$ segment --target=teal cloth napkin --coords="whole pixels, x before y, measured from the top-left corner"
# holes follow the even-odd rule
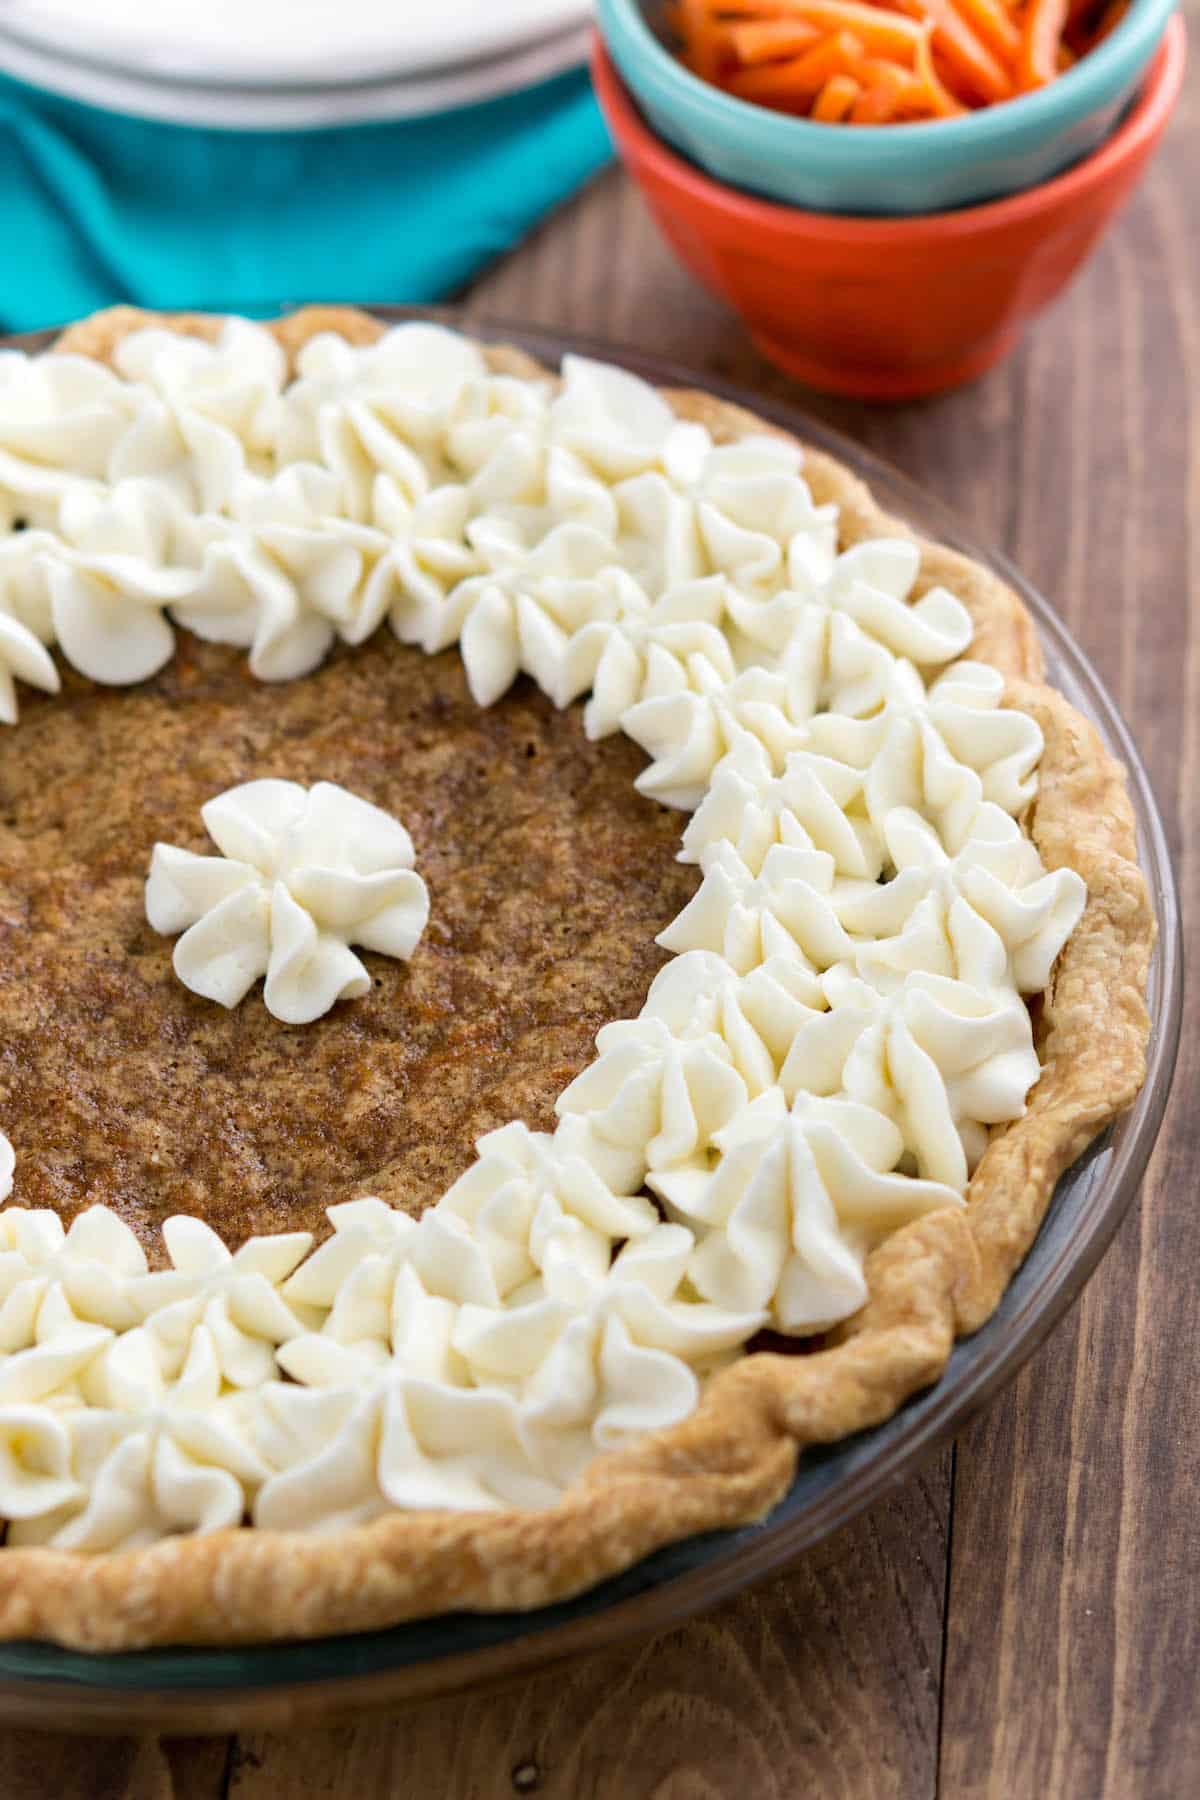
[[[208,130],[109,113],[0,77],[0,328],[17,332],[55,324],[121,300],[152,307],[264,312],[302,300],[425,302],[447,295],[523,236],[535,222],[601,167],[612,151],[585,72],[580,69],[514,95],[422,119],[278,133]]]

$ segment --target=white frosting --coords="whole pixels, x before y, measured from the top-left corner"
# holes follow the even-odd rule
[[[799,957],[804,968],[823,969],[853,954],[853,945],[838,917],[834,899],[835,863],[827,852],[776,843],[765,853],[758,875],[753,874],[730,842],[720,841],[705,848],[700,858],[705,877],[694,899],[672,924],[659,934],[656,941],[673,951],[704,950],[720,953],[736,972],[745,973],[776,955]]]
[[[963,1204],[954,1188],[894,1172],[904,1150],[900,1130],[876,1110],[845,1099],[798,1098],[790,1114],[777,1090],[754,1103],[763,1124],[742,1124],[736,1141],[728,1143],[715,1171],[697,1170],[658,1185],[672,1214],[703,1233],[687,1269],[692,1286],[710,1302],[734,1310],[769,1306],[778,1329],[796,1332],[820,1331],[858,1309],[867,1295],[862,1266],[866,1251],[890,1230],[937,1207]]]
[[[228,431],[251,461],[272,461],[280,424],[281,396],[286,376],[286,358],[271,331],[244,319],[225,319],[213,343],[164,329],[148,328],[124,337],[114,350],[113,365],[126,380],[150,390],[181,418],[197,416]]]
[[[495,703],[521,671],[528,672],[553,699],[562,691],[561,667],[571,635],[593,620],[617,614],[622,597],[611,566],[610,542],[588,525],[564,522],[552,528],[534,550],[500,563],[497,546],[491,552],[498,565],[490,573],[468,578],[453,591],[447,603],[455,619],[461,619],[459,630],[462,657],[472,695],[480,706]]]
[[[395,598],[395,576],[386,532],[339,517],[343,489],[335,476],[315,466],[299,464],[264,482],[244,483],[235,501],[236,525],[217,520],[198,528],[196,549],[200,564],[185,601],[173,608],[177,621],[205,638],[248,647],[251,671],[261,680],[288,681],[310,672],[324,659],[336,636],[353,645],[365,641],[386,617]]]
[[[605,1025],[596,1039],[600,1057],[561,1094],[556,1104],[559,1115],[586,1114],[592,1133],[636,1159],[638,1184],[649,1171],[701,1156],[716,1134],[747,1103],[748,1089],[723,1038],[714,1031],[684,1039],[674,1036],[662,1019],[651,1016]]]
[[[154,481],[185,509],[208,515],[231,505],[245,477],[271,468],[286,361],[270,332],[245,320],[226,320],[214,344],[153,328],[131,334],[118,345],[113,361],[139,399],[133,422],[114,447],[106,478],[116,485],[138,478]]]
[[[835,509],[816,506],[799,471],[801,457],[796,447],[768,437],[748,438],[737,444],[714,447],[700,433],[693,478],[680,482],[667,473],[647,472],[620,483],[614,491],[619,511],[622,560],[657,591],[710,572],[724,575],[745,593],[761,600],[787,587],[807,593],[826,577],[832,564],[836,539]]]
[[[1039,1070],[1028,1011],[1017,997],[922,971],[906,974],[895,991],[886,997],[845,969],[831,970],[824,984],[832,1003],[829,1011],[812,1015],[800,1025],[781,1070],[780,1082],[787,1096],[844,1094],[890,1118],[901,1131],[905,1150],[920,1175],[961,1190],[986,1145],[986,1126],[1019,1118]]]
[[[58,673],[52,658],[39,638],[21,619],[5,609],[0,599],[0,723],[16,724],[18,713],[16,683],[18,679],[49,693],[58,693],[60,685]],[[5,580],[0,566],[0,585]],[[1,560],[4,547],[0,547]]]
[[[478,1140],[476,1161],[419,1220],[369,1197],[330,1207],[331,1235],[254,1238],[233,1253],[199,1220],[168,1219],[159,1269],[114,1214],[0,1211],[0,1509],[11,1541],[101,1551],[240,1524],[335,1531],[395,1509],[548,1505],[595,1457],[688,1416],[709,1376],[766,1326],[803,1336],[845,1319],[866,1300],[865,1257],[884,1236],[935,1207],[958,1207],[993,1128],[1020,1117],[1039,1068],[1025,996],[1042,990],[1087,898],[1078,874],[1045,868],[1025,828],[1043,742],[1035,720],[1005,705],[999,672],[968,660],[972,620],[946,588],[923,589],[918,545],[899,536],[838,547],[838,509],[814,503],[797,447],[767,434],[720,446],[633,375],[568,357],[561,384],[492,373],[477,347],[437,325],[401,325],[363,349],[325,333],[302,349],[293,381],[269,331],[231,320],[211,345],[152,328],[124,339],[111,370],[77,357],[0,356],[0,718],[16,721],[15,681],[56,691],[58,655],[97,682],[139,682],[171,656],[174,624],[245,649],[257,679],[291,680],[384,624],[430,654],[459,643],[473,696],[488,705],[525,673],[560,707],[580,697],[589,737],[624,731],[650,759],[636,785],[650,800],[689,811],[679,858],[699,868],[695,897],[657,939],[671,953],[637,1017],[604,1026],[594,1059],[560,1095],[553,1134],[512,1123]],[[427,923],[428,898],[403,826],[343,789],[266,778],[229,791],[201,812],[220,856],[156,846],[145,906],[191,990],[232,1007],[260,977],[272,1013],[298,1024],[370,985],[352,946],[408,958]],[[13,1189],[14,1154],[0,1134],[0,1201]]]
[[[269,1474],[247,1435],[248,1409],[242,1397],[222,1394],[219,1361],[211,1338],[201,1330],[193,1336],[186,1363],[176,1380],[165,1381],[145,1332],[133,1329],[96,1353],[88,1371],[88,1405],[42,1409],[42,1432],[27,1446],[14,1408],[0,1411],[0,1503],[10,1520],[8,1542],[86,1551],[133,1549],[178,1532],[208,1532],[241,1524],[252,1494]]]
[[[808,736],[804,720],[796,716],[787,676],[779,671],[753,667],[739,674],[733,682],[723,686],[700,672],[704,684],[699,690],[652,696],[631,707],[622,719],[622,729],[649,754],[651,763],[634,784],[649,797],[685,810],[695,809],[707,793],[719,764],[730,757],[732,767],[742,763],[782,770],[789,753],[807,746]]]
[[[28,356],[20,351],[0,351],[0,522],[54,527],[63,495],[107,478],[114,449],[136,414],[141,393],[92,358],[72,356]]]
[[[810,752],[798,751],[789,754],[783,775],[774,776],[766,759],[740,769],[733,758],[715,774],[712,784],[684,832],[680,861],[702,862],[705,850],[724,842],[732,845],[752,874],[760,874],[767,855],[776,844],[819,851],[831,855],[836,873],[875,882],[883,869],[884,848],[877,831],[863,812],[863,776],[858,770]]]
[[[28,1349],[42,1341],[42,1311],[64,1300],[75,1320],[117,1332],[138,1324],[142,1315],[129,1294],[130,1281],[147,1273],[146,1259],[132,1231],[104,1207],[92,1207],[78,1215],[67,1232],[54,1212],[10,1207],[0,1213],[0,1355]],[[6,1139],[0,1154],[0,1188],[10,1192],[14,1158]]]
[[[661,1020],[675,1037],[685,1039],[715,1034],[722,1040],[751,1100],[776,1084],[797,1030],[813,1010],[822,1010],[827,1003],[821,983],[798,956],[788,953],[771,957],[743,976],[722,956],[705,950],[685,951],[666,965],[654,979],[641,1018]]]
[[[584,727],[589,739],[600,739],[620,729],[623,716],[639,702],[683,692],[705,693],[734,680],[736,669],[732,649],[721,627],[727,599],[727,585],[722,577],[706,577],[687,582],[667,591],[658,602],[651,604],[639,584],[623,571],[617,578],[620,609],[613,618],[594,617],[574,632],[563,650],[560,686],[563,702],[589,690],[592,694],[584,710]]]
[[[178,1215],[165,1221],[162,1234],[172,1268],[145,1275],[130,1283],[129,1297],[146,1323],[146,1339],[163,1371],[175,1377],[188,1362],[195,1334],[202,1329],[210,1342],[222,1382],[236,1388],[252,1388],[276,1376],[275,1348],[300,1335],[311,1318],[310,1310],[296,1311],[280,1296],[279,1289],[311,1247],[311,1234],[301,1232],[251,1238],[232,1256],[216,1234],[199,1220]]]
[[[298,377],[284,395],[276,448],[279,465],[320,461],[343,485],[350,518],[367,519],[376,475],[389,474],[409,499],[418,499],[432,484],[429,465],[442,469],[444,435],[471,385],[486,379],[486,367],[478,349],[458,335],[435,325],[415,323],[394,327],[372,346],[356,350],[335,334],[320,334],[303,347],[297,362]]]
[[[371,987],[368,971],[349,945],[408,960],[424,930],[429,913],[428,889],[413,869],[414,851],[407,831],[393,818],[334,784],[319,783],[309,791],[293,782],[263,779],[230,790],[202,807],[203,822],[223,856],[207,857],[163,844],[156,844],[146,887],[146,914],[153,929],[168,935],[183,932],[172,958],[179,978],[195,993],[233,1008],[262,976],[267,1009],[289,1024],[306,1023],[324,1014],[338,999],[360,997]]]
[[[562,386],[548,413],[551,439],[571,450],[608,482],[654,471],[685,482],[697,475],[710,444],[706,431],[680,420],[656,390],[622,369],[570,354],[562,360]]]
[[[174,635],[162,612],[165,606],[190,588],[192,577],[183,570],[164,566],[173,542],[174,509],[162,490],[151,484],[131,481],[110,493],[98,488],[79,488],[61,498],[59,536],[38,530],[22,532],[0,544],[0,631],[11,617],[18,647],[23,644],[25,663],[8,662],[13,674],[56,692],[58,674],[42,646],[57,644],[68,662],[95,681],[121,686],[155,673],[173,653]],[[0,640],[0,657],[9,661],[11,637]]]

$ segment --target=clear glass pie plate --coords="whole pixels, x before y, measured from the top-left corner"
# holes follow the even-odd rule
[[[1142,762],[1110,697],[1050,606],[1002,557],[977,544],[953,515],[886,465],[800,412],[621,348],[502,323],[473,329],[481,336],[518,344],[551,365],[570,349],[603,356],[664,385],[703,385],[833,453],[866,479],[883,505],[924,532],[992,566],[1021,593],[1040,630],[1050,678],[1097,727],[1128,770],[1144,868],[1157,914],[1158,944],[1150,975],[1149,1003],[1153,1024],[1147,1081],[1135,1106],[1062,1178],[1041,1232],[994,1316],[975,1336],[957,1344],[943,1378],[881,1426],[827,1448],[807,1451],[790,1492],[765,1521],[750,1528],[683,1540],[568,1603],[525,1614],[443,1616],[366,1634],[232,1650],[185,1648],[92,1656],[37,1643],[0,1643],[0,1721],[79,1730],[154,1730],[187,1733],[319,1723],[365,1708],[518,1677],[551,1662],[668,1627],[777,1569],[907,1479],[1017,1372],[1080,1293],[1137,1193],[1166,1105],[1179,1040],[1182,972],[1178,900],[1163,826]],[[8,340],[29,348],[48,339]]]

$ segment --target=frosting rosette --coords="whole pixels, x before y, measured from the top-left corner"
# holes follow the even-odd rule
[[[479,349],[457,334],[435,325],[415,323],[394,327],[371,346],[353,346],[334,333],[321,333],[306,344],[297,357],[297,376],[284,395],[276,442],[278,465],[318,461],[341,480],[351,517],[367,518],[375,476],[389,473],[412,499],[432,486],[428,463],[440,467],[443,436],[468,386],[486,379],[486,365]]]
[[[707,793],[684,832],[680,860],[701,862],[708,847],[729,843],[752,874],[759,875],[775,844],[829,854],[837,874],[872,881],[879,879],[885,857],[879,833],[866,813],[863,776],[859,770],[811,752],[798,751],[788,754],[783,774],[775,776],[766,757],[744,757],[719,768]]]
[[[612,567],[611,544],[590,526],[565,522],[553,528],[530,553],[493,537],[489,550],[490,572],[467,578],[449,594],[446,605],[459,624],[457,633],[470,691],[479,705],[491,705],[507,690],[520,672],[529,673],[553,699],[564,691],[563,663],[570,638],[589,622],[619,613],[625,595]]]
[[[712,446],[704,427],[681,420],[656,389],[629,372],[577,354],[563,357],[561,386],[548,412],[548,430],[552,441],[569,449],[603,479],[613,483],[645,473],[660,473],[678,483],[696,479]]]
[[[876,1110],[851,1099],[798,1096],[790,1112],[779,1090],[766,1094],[717,1143],[722,1152],[717,1168],[682,1171],[654,1183],[672,1213],[700,1235],[688,1267],[689,1282],[707,1301],[732,1311],[768,1308],[775,1326],[784,1332],[809,1333],[823,1330],[854,1312],[868,1295],[862,1267],[868,1250],[888,1232],[936,1207],[961,1205],[961,1196],[948,1185],[898,1172],[905,1146],[898,1126]]]
[[[143,390],[122,380],[91,358],[74,356],[32,356],[13,350],[0,352],[0,521],[6,525],[54,527],[63,496],[108,478],[113,453],[143,400]]]
[[[684,810],[693,811],[704,798],[719,766],[726,758],[779,772],[791,752],[808,746],[808,728],[788,678],[780,671],[752,666],[725,685],[702,669],[697,690],[650,696],[632,707],[622,716],[621,727],[651,758],[650,766],[638,776],[635,786],[649,797]]]
[[[555,696],[561,704],[590,690],[582,718],[589,739],[604,738],[620,729],[624,715],[640,702],[686,692],[706,693],[733,680],[737,671],[730,644],[721,628],[726,604],[726,583],[719,577],[702,578],[676,586],[652,604],[634,577],[618,570],[611,575],[619,607],[612,618],[591,618],[572,634],[562,650],[562,669]]]
[[[236,1006],[258,979],[265,977],[264,1000],[272,1014],[291,1025],[310,1022],[340,999],[360,997],[370,989],[370,977],[349,944],[402,960],[410,958],[427,922],[429,906],[426,884],[414,870],[411,837],[396,819],[328,782],[307,790],[295,783],[264,778],[233,789],[204,805],[201,818],[223,856],[210,858],[163,844],[156,845],[146,886],[146,915],[154,929],[168,936],[182,931],[173,959],[177,975],[192,991],[227,1007]]]
[[[925,971],[912,971],[886,996],[842,969],[834,969],[823,981],[832,1006],[801,1022],[780,1073],[780,1084],[789,1100],[805,1094],[843,1096],[875,1108],[900,1128],[906,1154],[919,1175],[962,1191],[987,1142],[987,1126],[1019,1118],[1040,1071],[1028,1011],[1017,997]]]
[[[192,592],[195,574],[180,563],[179,514],[167,491],[152,481],[130,480],[111,490],[93,486],[72,490],[60,502],[57,534],[32,528],[0,543],[0,669],[49,691],[58,691],[58,672],[44,647],[55,646],[80,673],[106,685],[127,685],[152,675],[171,657],[176,639],[163,609]],[[6,722],[15,723],[15,700],[6,705]]]
[[[824,969],[852,954],[853,944],[840,922],[835,902],[835,863],[830,853],[777,842],[767,851],[757,875],[753,873],[730,842],[721,840],[702,851],[703,882],[694,899],[672,924],[659,933],[656,941],[671,951],[705,950],[720,954],[738,974],[745,973],[776,955],[799,957],[806,968]]]
[[[132,1231],[106,1207],[91,1207],[78,1214],[67,1230],[51,1211],[9,1207],[0,1212],[0,1355],[28,1349],[45,1340],[41,1314],[48,1303],[64,1302],[74,1320],[118,1331],[137,1325],[141,1315],[130,1294],[130,1282],[148,1273],[145,1255]],[[0,1198],[8,1193],[15,1159],[6,1138],[0,1145]]]
[[[676,1037],[661,1018],[649,1015],[634,1021],[619,1021],[604,1027],[597,1037],[598,1059],[561,1094],[555,1106],[560,1115],[585,1116],[591,1132],[605,1144],[628,1154],[639,1185],[647,1171],[686,1161],[702,1153],[713,1137],[747,1102],[748,1090],[722,1037],[715,1031],[686,1038]]]
[[[389,533],[345,518],[341,512],[343,489],[335,476],[317,466],[299,464],[267,480],[244,483],[236,499],[234,519],[202,518],[195,526],[195,555],[199,568],[184,602],[173,609],[177,621],[204,638],[247,647],[251,671],[261,680],[292,681],[319,666],[337,637],[350,644],[364,643],[388,614],[398,594]]]
[[[164,1222],[163,1237],[171,1268],[148,1273],[130,1283],[129,1298],[147,1323],[145,1340],[165,1373],[175,1376],[189,1363],[195,1334],[202,1330],[224,1388],[252,1388],[276,1376],[276,1348],[302,1333],[312,1314],[297,1315],[277,1291],[311,1247],[312,1234],[301,1232],[250,1238],[232,1254],[217,1235],[200,1220],[178,1215]]]
[[[827,1003],[821,982],[799,957],[786,952],[768,959],[742,975],[722,956],[708,950],[683,951],[660,971],[652,985],[640,1017],[660,1021],[678,1039],[715,1035],[721,1040],[751,1099],[775,1086],[797,1030],[813,1011],[823,1010]]]
[[[0,1504],[10,1521],[8,1542],[96,1552],[137,1548],[178,1532],[204,1533],[241,1524],[252,1495],[269,1473],[248,1437],[249,1416],[243,1398],[223,1394],[218,1356],[210,1337],[202,1329],[192,1336],[186,1363],[175,1381],[165,1381],[155,1352],[142,1331],[134,1330],[112,1340],[91,1362],[86,1405],[42,1411],[33,1440],[16,1455],[21,1423],[13,1411],[0,1408]]]
[[[127,335],[116,348],[114,364],[139,402],[134,418],[113,449],[105,474],[113,486],[135,478],[154,479],[183,507],[203,513],[217,512],[231,503],[244,476],[265,473],[273,467],[286,362],[270,331],[247,320],[225,319],[212,342],[153,327]]]

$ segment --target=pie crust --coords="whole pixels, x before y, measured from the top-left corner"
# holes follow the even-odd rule
[[[698,1409],[682,1423],[598,1459],[556,1505],[539,1511],[402,1513],[328,1537],[245,1529],[164,1540],[148,1549],[96,1555],[30,1547],[0,1551],[0,1637],[47,1640],[93,1652],[175,1644],[232,1645],[373,1629],[449,1609],[520,1610],[568,1599],[672,1541],[761,1519],[786,1492],[802,1450],[878,1424],[941,1374],[955,1340],[984,1324],[1032,1243],[1060,1176],[1103,1127],[1131,1103],[1144,1078],[1149,1023],[1144,994],[1156,927],[1136,855],[1134,820],[1123,773],[1088,722],[1045,682],[1035,628],[1017,596],[989,571],[946,547],[923,542],[919,592],[941,582],[966,605],[976,628],[970,655],[1004,673],[1008,703],[1034,716],[1045,735],[1038,794],[1026,824],[1048,870],[1070,865],[1087,880],[1087,909],[1058,960],[1038,1014],[1038,1047],[1044,1066],[1022,1119],[995,1132],[968,1188],[965,1209],[936,1211],[894,1232],[867,1260],[870,1298],[862,1310],[809,1355],[750,1353],[710,1380]],[[817,501],[838,502],[840,548],[867,537],[914,534],[880,509],[859,479],[821,450],[805,449],[805,476]],[[196,314],[159,318],[119,307],[69,328],[56,348],[107,360],[123,334],[152,322],[211,339],[221,321]],[[313,306],[271,327],[290,357],[316,332],[334,329],[353,343],[371,342],[385,327],[361,312]],[[718,442],[771,428],[744,411],[699,391],[667,395],[678,415],[704,423]],[[523,375],[541,371],[519,350],[487,349],[490,366]]]

